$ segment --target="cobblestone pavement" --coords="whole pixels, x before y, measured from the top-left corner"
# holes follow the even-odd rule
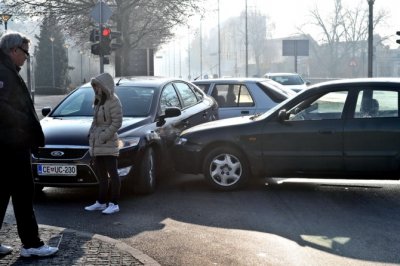
[[[93,234],[57,227],[43,225],[39,225],[39,229],[41,238],[46,244],[59,247],[59,251],[54,256],[39,258],[41,257],[24,258],[19,255],[21,244],[15,224],[3,223],[0,233],[0,242],[11,246],[15,249],[11,254],[4,256],[0,256],[0,266],[7,265],[11,265],[15,266],[22,265],[38,265],[42,266],[51,265],[63,265],[67,266],[76,265],[139,265],[154,266],[159,264],[151,258],[139,251],[121,242],[104,236]]]

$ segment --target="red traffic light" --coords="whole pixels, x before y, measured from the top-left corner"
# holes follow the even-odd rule
[[[111,33],[111,29],[109,28],[103,28],[102,31],[102,36],[105,37],[110,37]]]

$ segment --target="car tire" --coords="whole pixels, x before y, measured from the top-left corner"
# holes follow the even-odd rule
[[[250,173],[249,166],[246,159],[243,154],[236,149],[229,147],[219,147],[212,150],[206,155],[203,168],[203,172],[206,180],[211,186],[219,190],[224,191],[231,191],[243,187],[244,185],[250,177]]]
[[[156,181],[156,156],[155,152],[153,148],[149,147],[144,152],[142,160],[140,162],[138,175],[136,175],[134,185],[134,189],[135,193],[140,194],[149,194],[155,191]]]

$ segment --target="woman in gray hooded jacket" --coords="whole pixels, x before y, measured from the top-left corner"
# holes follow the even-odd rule
[[[90,211],[101,210],[103,214],[111,214],[119,211],[118,201],[120,196],[120,191],[121,183],[117,169],[117,158],[119,154],[118,141],[118,136],[117,132],[122,124],[122,107],[119,99],[114,92],[115,88],[114,81],[110,74],[104,73],[91,79],[91,84],[95,92],[94,109],[93,121],[89,133],[89,150],[90,154],[94,160],[94,164],[99,180],[99,193],[97,201],[92,205],[85,207],[85,210]],[[111,188],[111,198],[108,203],[107,197],[109,188]],[[109,184],[109,176],[111,181]]]

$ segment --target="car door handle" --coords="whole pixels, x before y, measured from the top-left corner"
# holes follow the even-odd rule
[[[241,114],[249,114],[249,113],[248,109],[247,111],[241,111]]]
[[[326,129],[324,130],[320,130],[318,131],[320,135],[321,134],[332,134],[336,131],[330,129]]]

